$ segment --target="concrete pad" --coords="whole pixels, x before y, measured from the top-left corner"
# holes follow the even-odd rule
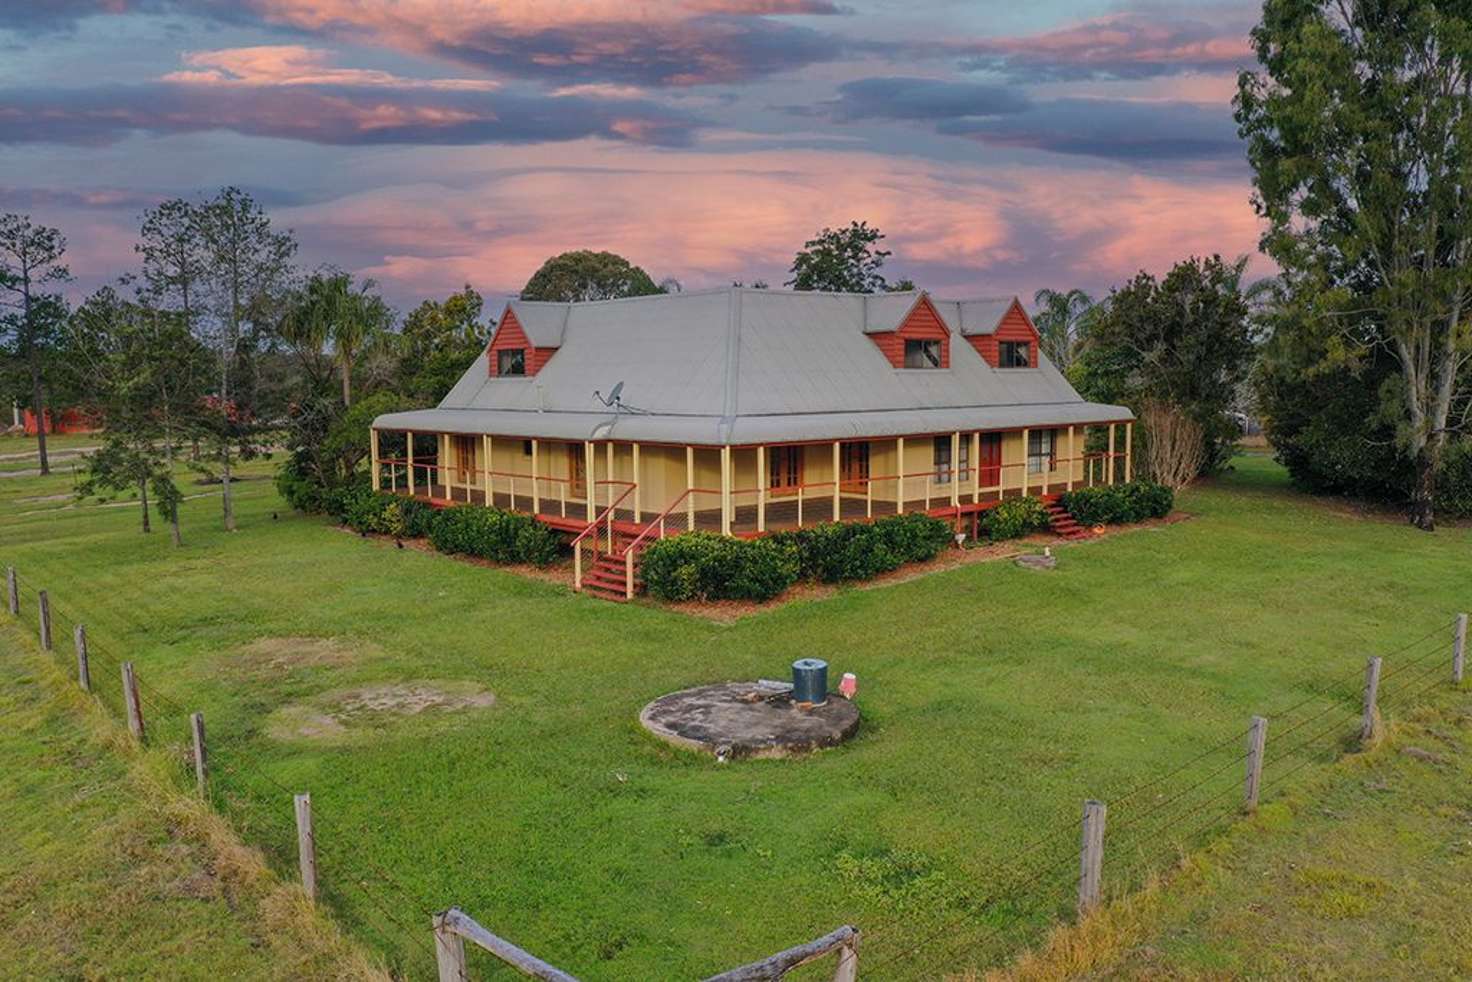
[[[739,757],[785,757],[836,745],[850,738],[858,729],[860,714],[856,704],[833,694],[823,704],[803,709],[793,702],[788,692],[776,692],[755,682],[729,682],[690,689],[666,695],[645,706],[640,715],[641,724],[657,737],[674,745],[711,753],[721,760]]]

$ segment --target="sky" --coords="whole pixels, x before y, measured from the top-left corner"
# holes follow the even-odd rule
[[[1100,295],[1142,269],[1159,274],[1188,255],[1255,255],[1260,228],[1250,203],[1251,179],[1230,110],[1238,71],[1253,66],[1247,38],[1258,9],[1237,0],[163,0],[0,0],[0,212],[18,211],[67,234],[78,294],[136,268],[133,246],[142,212],[165,198],[204,196],[227,184],[247,189],[299,238],[304,268],[330,264],[370,278],[400,311],[469,284],[491,298],[515,292],[549,255],[575,248],[608,249],[689,289],[761,279],[780,286],[795,251],[819,229],[862,219],[886,232],[887,273],[947,297],[1019,295],[1078,286]]]

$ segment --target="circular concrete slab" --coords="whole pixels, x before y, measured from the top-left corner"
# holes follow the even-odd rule
[[[787,691],[774,691],[755,682],[731,682],[699,687],[666,695],[645,706],[639,720],[651,733],[671,744],[712,753],[722,760],[734,757],[782,757],[840,744],[858,731],[859,711],[853,702],[832,694],[824,704],[804,709],[794,704]]]

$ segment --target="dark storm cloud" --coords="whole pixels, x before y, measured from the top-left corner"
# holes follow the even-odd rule
[[[1027,112],[998,118],[945,120],[938,125],[939,132],[973,139],[986,144],[1141,163],[1153,161],[1219,161],[1242,157],[1243,149],[1228,108],[1195,103],[1076,99],[1037,102]]]
[[[1030,103],[1025,95],[1009,87],[982,83],[911,77],[873,77],[840,84],[837,99],[795,110],[802,114],[824,115],[838,122],[875,119],[929,121],[969,117],[986,117],[1022,112]]]

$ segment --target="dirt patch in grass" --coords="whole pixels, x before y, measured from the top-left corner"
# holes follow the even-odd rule
[[[327,638],[286,636],[260,638],[243,645],[227,656],[224,667],[238,674],[263,675],[280,675],[296,669],[342,667],[356,662],[363,657],[378,652],[377,646],[366,642],[349,641],[341,638]]]
[[[286,741],[303,740],[322,743],[339,743],[380,732],[383,728],[406,718],[442,718],[465,712],[489,709],[495,704],[495,696],[475,683],[462,681],[425,680],[416,682],[375,684],[331,691],[277,710],[266,719],[266,732],[275,739]]]

